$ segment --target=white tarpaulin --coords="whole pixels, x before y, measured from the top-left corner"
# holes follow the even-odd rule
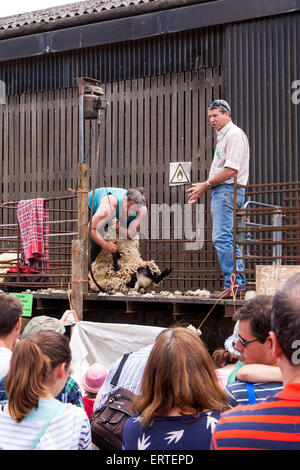
[[[94,363],[99,362],[108,368],[116,360],[125,353],[135,351],[148,345],[154,343],[156,336],[165,328],[130,324],[102,323],[82,321],[76,323],[73,327],[70,343],[72,354],[71,375],[81,386],[81,379],[88,367]]]

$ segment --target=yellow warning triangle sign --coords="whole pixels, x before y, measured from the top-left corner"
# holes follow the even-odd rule
[[[183,166],[179,163],[170,182],[171,183],[189,183],[189,179],[187,175],[184,170]]]

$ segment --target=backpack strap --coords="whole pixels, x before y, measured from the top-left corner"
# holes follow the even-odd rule
[[[63,403],[59,402],[58,402],[57,406],[54,411],[49,417],[38,434],[31,446],[29,450],[34,450],[40,439],[47,429],[51,422],[60,411],[64,405]]]
[[[123,355],[122,360],[121,360],[117,369],[112,379],[111,380],[110,384],[114,386],[116,386],[118,382],[121,373],[122,367],[123,369],[124,364],[128,358],[130,353],[127,353]]]
[[[253,383],[245,382],[247,390],[249,402],[250,404],[251,405],[256,403],[256,398],[254,390],[254,386]]]

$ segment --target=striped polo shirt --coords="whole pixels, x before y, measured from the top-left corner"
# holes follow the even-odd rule
[[[226,391],[229,392],[228,397],[230,407],[234,407],[238,405],[246,405],[250,404],[246,383],[242,381],[236,381],[226,387]],[[256,403],[262,402],[267,398],[273,396],[278,393],[284,388],[281,382],[260,382],[258,383],[253,383],[254,392],[256,400]]]
[[[300,450],[300,383],[291,383],[286,385],[281,392],[259,404],[248,406],[239,406],[222,414],[220,419],[215,428],[212,438],[211,449],[214,450]]]

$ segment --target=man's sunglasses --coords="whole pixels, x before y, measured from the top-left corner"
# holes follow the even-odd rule
[[[227,105],[220,101],[216,100],[217,101],[209,101],[208,104],[208,109],[212,109],[217,107],[221,107],[228,111],[229,113],[230,111]]]
[[[259,341],[259,339],[249,340],[250,341],[246,340],[239,335],[238,334],[238,339],[244,348],[246,348],[248,344],[258,341]]]

